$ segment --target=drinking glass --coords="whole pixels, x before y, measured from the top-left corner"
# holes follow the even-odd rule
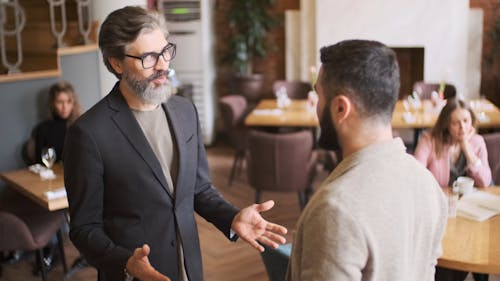
[[[56,153],[54,148],[50,147],[46,148],[44,148],[42,149],[41,158],[44,165],[49,169],[51,169],[56,160]]]

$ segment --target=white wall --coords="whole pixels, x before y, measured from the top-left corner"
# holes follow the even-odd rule
[[[455,85],[459,93],[467,97],[471,94],[466,91],[467,45],[469,0],[334,0],[316,0],[316,44],[318,48],[347,39],[368,39],[380,41],[391,47],[421,47],[425,48],[424,69],[424,80],[429,81],[439,81],[443,79]]]
[[[92,3],[92,11],[94,20],[96,20],[100,23],[102,23],[108,14],[115,10],[123,7],[129,5],[136,5],[144,7],[147,7],[147,0],[94,0]],[[99,51],[99,59],[101,62],[99,69],[101,80],[100,88],[101,92],[101,96],[105,96],[110,92],[117,80],[115,76],[108,71],[106,67],[102,61],[102,57]]]

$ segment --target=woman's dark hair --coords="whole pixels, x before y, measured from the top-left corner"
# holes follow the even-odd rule
[[[64,81],[60,81],[52,85],[49,90],[49,95],[48,106],[52,118],[57,118],[58,116],[55,107],[55,101],[59,94],[64,93],[68,95],[73,104],[73,108],[69,117],[68,118],[68,126],[74,122],[81,114],[82,110],[77,97],[74,90],[73,86],[68,82]]]

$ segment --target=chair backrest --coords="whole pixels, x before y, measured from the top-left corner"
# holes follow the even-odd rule
[[[266,245],[260,244],[265,248],[265,252],[261,252],[261,256],[270,280],[271,281],[284,281],[291,253],[291,244],[280,245],[276,250]]]
[[[313,138],[310,130],[302,130],[297,132],[287,133],[271,133],[253,130],[248,133],[247,154],[247,173],[249,182],[252,187],[259,190],[280,191],[297,191],[307,189],[311,182],[314,170],[315,161],[313,149]]]
[[[439,89],[440,84],[438,83],[430,83],[423,81],[416,81],[413,86],[413,90],[418,92],[421,93],[421,98],[424,99],[430,99],[433,91],[438,91]],[[446,84],[445,86],[444,93],[444,98],[448,98],[455,97],[456,95],[456,89],[454,85],[450,84]]]
[[[31,241],[33,240],[30,230],[26,224],[18,217],[10,212],[0,211],[0,252],[4,251],[21,250],[33,250]]]
[[[230,139],[231,144],[236,147],[241,146],[240,144],[245,140],[241,131],[245,130],[243,122],[247,112],[247,101],[243,96],[239,95],[229,95],[219,98],[219,108],[224,125],[226,133]]]
[[[286,90],[289,98],[294,99],[307,99],[308,97],[308,93],[312,90],[312,86],[309,83],[301,81],[276,80],[273,84],[273,92],[276,93],[283,86]]]
[[[500,133],[492,133],[483,135],[485,141],[488,154],[489,165],[491,169],[493,182],[497,185],[500,185]]]
[[[22,152],[21,152],[23,160],[24,161],[26,165],[31,165],[36,163],[37,162],[36,149],[36,143],[34,138],[30,137],[23,145],[22,148]]]

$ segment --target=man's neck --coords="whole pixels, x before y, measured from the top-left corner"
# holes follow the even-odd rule
[[[135,94],[131,88],[127,85],[125,81],[121,80],[119,86],[121,92],[127,103],[130,108],[135,110],[142,111],[150,111],[156,109],[159,105],[155,104],[146,103]]]
[[[342,146],[343,156],[344,158],[366,147],[376,143],[385,142],[393,139],[392,130],[390,124],[386,125],[362,126],[359,128],[353,128],[350,134],[345,137],[340,139]]]

